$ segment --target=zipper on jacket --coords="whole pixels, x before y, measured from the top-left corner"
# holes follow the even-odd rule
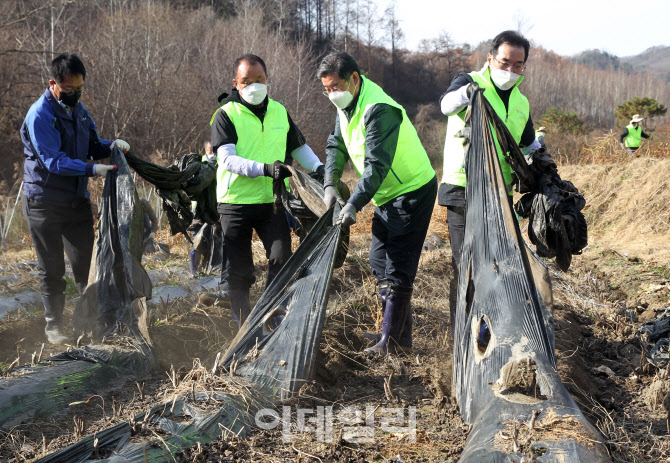
[[[395,172],[391,167],[390,170],[393,174],[397,180],[400,184],[404,184],[403,183],[399,178]]]

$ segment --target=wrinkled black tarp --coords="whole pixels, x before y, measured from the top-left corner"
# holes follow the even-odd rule
[[[266,395],[277,400],[288,398],[314,376],[319,342],[325,318],[327,298],[341,227],[337,226],[331,227],[333,219],[333,209],[329,209],[318,221],[303,242],[262,295],[224,356],[222,364],[229,368],[236,362],[235,372],[252,382]],[[284,316],[278,327],[273,326],[277,318]]]
[[[516,212],[522,217],[529,218],[529,225],[528,232],[531,242],[536,245],[536,252],[543,257],[555,257],[558,267],[566,272],[571,263],[572,255],[579,255],[588,242],[587,235],[587,226],[584,216],[581,211],[586,203],[584,197],[571,182],[562,180],[558,174],[557,168],[551,156],[543,152],[535,152],[529,168],[534,172],[538,191],[530,191],[523,195],[515,205]]]
[[[159,166],[139,158],[131,153],[127,153],[126,158],[129,164],[143,179],[156,186],[158,194],[163,200],[163,209],[167,216],[172,235],[182,233],[190,243],[190,238],[186,232],[194,218],[194,214],[191,209],[191,201],[197,201],[195,217],[204,222],[212,224],[218,221],[218,214],[216,210],[216,164],[201,160],[201,156],[194,153],[185,155],[168,168]]]
[[[665,369],[670,361],[670,309],[666,309],[664,313],[659,317],[648,321],[638,329],[638,335],[641,346],[648,362],[660,369]]]
[[[202,262],[201,265],[203,273],[208,274],[220,274],[222,269],[223,255],[223,237],[221,225],[217,222],[214,226],[207,223],[195,222],[188,228],[193,234],[193,248],[201,253]]]
[[[497,115],[488,101],[483,101],[483,111],[494,128],[501,147],[520,182],[520,193],[527,193],[516,203],[515,210],[520,216],[530,218],[529,237],[537,249],[537,253],[543,257],[556,257],[556,262],[561,270],[566,271],[570,266],[572,255],[580,254],[582,249],[587,245],[587,224],[581,211],[585,205],[584,197],[571,182],[562,180],[558,174],[556,166],[553,160],[544,149],[538,151],[527,161],[503,122]]]
[[[138,318],[138,312],[142,315],[143,305],[137,301],[141,298],[152,299],[152,285],[148,275],[140,263],[144,245],[144,213],[128,165],[121,150],[115,149],[110,160],[117,165],[117,170],[108,172],[101,200],[101,209],[95,258],[96,278],[86,289],[78,305],[73,322],[76,333],[92,332],[99,337],[116,333],[120,327],[124,329],[123,334],[128,334],[140,343],[149,355],[148,334],[142,317]]]
[[[245,438],[247,429],[255,426],[255,413],[261,409],[276,408],[279,401],[290,396],[314,376],[319,343],[324,322],[327,298],[341,227],[331,225],[340,208],[337,204],[333,209],[327,210],[263,294],[224,356],[222,364],[237,377],[243,376],[245,396],[226,394],[216,391],[195,392],[195,402],[205,403],[209,409],[202,410],[179,399],[152,408],[147,415],[141,414],[135,417],[134,422],[147,420],[162,430],[161,445],[151,445],[137,436],[131,441],[133,434],[129,423],[125,422],[89,436],[74,444],[37,461],[44,463],[82,462],[94,456],[94,440],[98,439],[98,451],[104,455],[112,455],[105,459],[95,459],[110,462],[156,462],[171,461],[177,452],[198,442],[205,444],[219,438],[224,429]],[[219,408],[212,412],[210,407],[214,400]],[[317,194],[323,188],[319,187],[313,193]]]
[[[551,288],[547,269],[538,258],[525,244],[509,203],[491,129],[491,115],[479,90],[474,92],[466,119],[469,133],[465,164],[467,179],[465,237],[459,271],[456,323],[454,332],[453,389],[464,421],[473,425],[461,457],[460,462],[496,462],[520,460],[524,455],[501,448],[494,440],[511,420],[529,423],[534,409],[539,411],[538,421],[542,420],[550,409],[566,419],[575,419],[580,429],[589,439],[588,443],[569,436],[547,440],[540,435],[530,446],[538,452],[537,462],[562,461],[601,462],[609,461],[601,436],[583,415],[563,385],[557,372],[554,345]],[[525,364],[536,366],[534,381],[536,386],[534,392],[516,392],[508,388],[508,381],[502,373],[505,368],[515,371]]]
[[[66,411],[69,403],[84,400],[92,395],[114,390],[149,373],[153,366],[154,359],[146,327],[146,299],[151,297],[152,286],[148,276],[140,264],[143,245],[143,211],[128,167],[120,150],[115,149],[110,160],[117,165],[117,171],[108,173],[105,182],[96,246],[95,269],[95,280],[88,285],[76,308],[73,323],[76,333],[93,333],[98,336],[123,337],[116,345],[93,345],[67,351],[50,358],[36,366],[20,368],[21,376],[0,379],[0,427],[4,428],[22,422],[37,420]]]

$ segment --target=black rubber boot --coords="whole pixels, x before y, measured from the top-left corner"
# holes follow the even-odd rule
[[[64,335],[62,327],[62,318],[65,302],[65,294],[58,294],[60,295],[43,296],[43,302],[45,309],[45,316],[46,324],[45,331],[48,341],[55,343],[65,342],[69,340],[67,336]]]
[[[230,290],[230,300],[232,313],[240,328],[244,324],[250,312],[249,289],[245,290]]]
[[[379,294],[381,299],[381,303],[382,309],[385,314],[387,296],[388,288],[388,280],[384,279],[380,279],[377,283]],[[377,342],[381,339],[381,333],[377,333],[365,332],[363,336],[367,339]]]
[[[399,344],[399,342],[407,321],[408,316],[411,316],[411,302],[412,288],[406,288],[390,286],[388,292],[382,327],[382,333],[379,342],[375,345],[369,348],[365,349],[365,353],[383,355],[389,354],[394,355],[401,351],[407,350]],[[410,339],[405,341],[411,343],[411,334]]]

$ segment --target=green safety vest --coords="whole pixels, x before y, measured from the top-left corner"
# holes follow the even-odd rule
[[[520,76],[510,94],[507,111],[503,102],[500,98],[490,78],[490,69],[486,66],[481,71],[468,73],[481,88],[486,89],[483,93],[497,114],[504,122],[517,144],[519,143],[529,117],[529,103],[526,97],[519,91],[518,87],[524,77]],[[443,176],[442,183],[450,184],[465,187],[466,183],[466,176],[464,168],[465,154],[463,144],[464,140],[459,132],[465,126],[464,119],[467,108],[456,115],[450,116],[448,120],[444,152]],[[507,162],[493,130],[494,135],[494,139],[505,183],[507,185],[509,194],[512,194],[512,177],[513,171]]]
[[[628,134],[625,138],[624,141],[625,146],[629,148],[638,148],[641,144],[641,139],[642,127],[638,124],[637,130],[631,123],[626,127],[628,130]]]
[[[224,111],[235,127],[237,137],[236,154],[244,158],[268,164],[278,161],[285,161],[289,123],[286,109],[279,103],[269,98],[266,114],[262,123],[247,107],[237,102],[228,101],[216,111]],[[217,171],[217,202],[232,204],[256,204],[273,203],[273,178],[262,176],[254,178],[245,177],[226,170],[219,163]]]
[[[342,110],[338,109],[341,133],[351,161],[359,176],[365,171],[366,138],[365,115],[374,105],[382,103],[400,109],[402,113],[402,121],[400,126],[397,144],[392,164],[389,172],[372,199],[372,203],[376,206],[380,206],[398,196],[415,190],[427,184],[435,175],[426,152],[421,143],[415,129],[409,120],[403,107],[390,98],[379,86],[365,77],[361,77],[363,81],[357,103],[350,120]]]

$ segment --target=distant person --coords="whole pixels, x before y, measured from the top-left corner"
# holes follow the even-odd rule
[[[114,145],[127,153],[129,144],[119,139],[112,142],[99,138],[96,126],[86,108],[79,100],[83,92],[86,73],[85,67],[79,56],[72,54],[61,54],[54,58],[50,66],[51,79],[45,92],[29,109],[20,132],[25,154],[23,211],[28,223],[38,262],[41,294],[45,308],[46,334],[49,342],[63,342],[69,339],[64,334],[62,320],[65,301],[65,266],[63,252],[67,254],[77,287],[81,293],[87,284],[94,241],[93,219],[88,189],[88,177],[96,175],[103,177],[117,166],[87,163],[86,160],[96,160],[109,157]]]
[[[381,87],[362,75],[356,61],[345,52],[332,52],[324,58],[316,71],[331,102],[336,106],[338,114],[333,131],[328,138],[326,149],[327,156],[324,185],[326,206],[331,207],[337,202],[343,204],[338,220],[344,228],[356,223],[356,214],[370,201],[375,207],[371,230],[372,240],[369,256],[370,264],[377,279],[384,311],[381,336],[371,336],[377,343],[364,351],[375,354],[392,354],[412,349],[412,314],[411,301],[413,286],[437,191],[437,179],[424,148],[403,107],[387,95]],[[360,177],[355,190],[345,204],[336,189],[347,160],[351,162]]]
[[[252,232],[255,230],[262,242],[269,262],[266,286],[270,283],[291,255],[291,239],[284,207],[274,207],[273,181],[285,179],[291,175],[285,163],[293,159],[310,172],[324,169],[323,165],[306,142],[304,136],[293,122],[284,106],[267,96],[267,69],[263,60],[254,54],[246,54],[236,59],[233,69],[233,90],[218,97],[221,106],[215,113],[211,122],[211,142],[218,159],[217,182],[217,199],[229,271],[228,278],[231,308],[240,327],[251,311],[249,296],[251,286],[255,281],[252,248]]]
[[[546,149],[545,138],[546,133],[546,129],[543,125],[536,131],[535,136],[535,140],[539,143],[541,148]]]
[[[504,31],[494,38],[485,64],[481,70],[468,73],[459,73],[452,81],[449,87],[440,100],[441,110],[448,118],[444,155],[443,176],[438,195],[438,204],[447,207],[447,222],[452,253],[452,266],[454,273],[450,286],[450,307],[452,327],[455,320],[455,312],[459,264],[464,237],[466,210],[464,156],[463,138],[460,137],[460,131],[464,126],[464,117],[470,100],[469,96],[471,85],[476,83],[484,90],[483,95],[507,127],[525,155],[542,147],[536,139],[527,98],[519,91],[530,49],[530,42],[516,31]],[[513,171],[505,158],[505,154],[497,146],[500,165],[510,200],[513,193]]]
[[[620,144],[622,148],[626,149],[629,156],[633,155],[641,145],[642,138],[648,139],[651,137],[643,131],[640,122],[644,120],[639,114],[635,114],[630,121],[629,125],[624,129],[620,136]]]

